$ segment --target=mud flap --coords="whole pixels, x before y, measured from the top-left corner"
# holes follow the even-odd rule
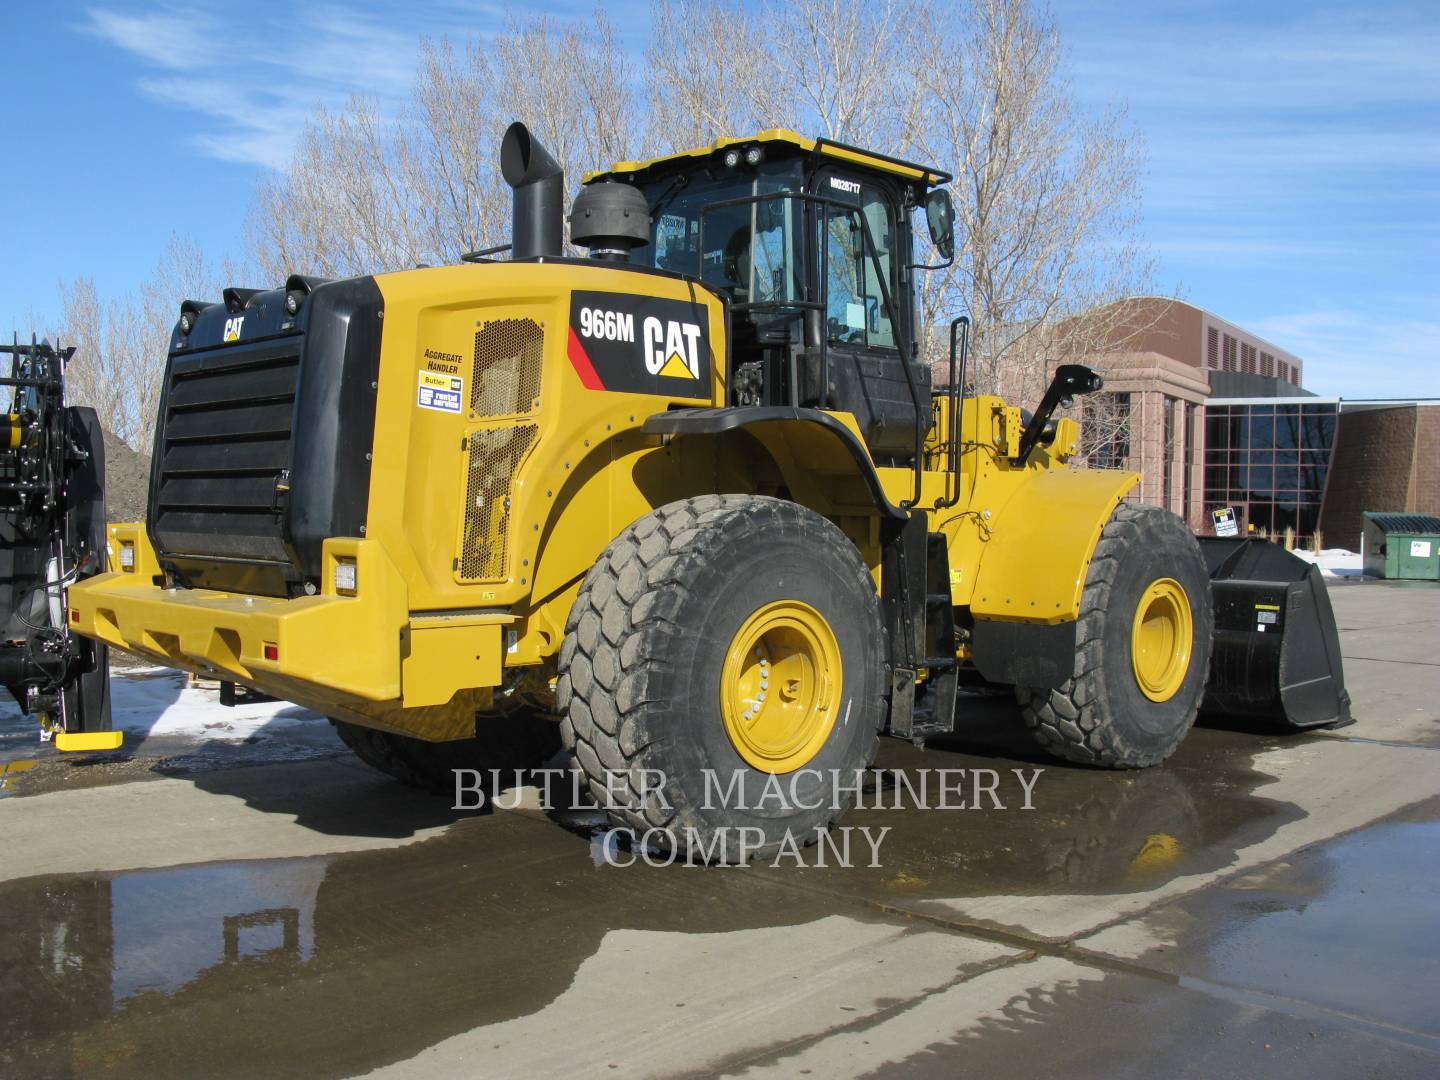
[[[1215,630],[1208,687],[1201,711],[1273,719],[1293,729],[1342,726],[1352,722],[1349,694],[1345,690],[1337,627],[1320,569],[1269,541],[1201,537],[1199,541],[1209,570],[1215,614]]]

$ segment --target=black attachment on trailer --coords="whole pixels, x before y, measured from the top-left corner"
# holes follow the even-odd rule
[[[87,733],[111,730],[107,648],[69,632],[66,599],[69,584],[103,570],[106,539],[103,436],[94,409],[64,405],[64,369],[74,350],[34,342],[0,346],[0,356],[10,356],[0,370],[0,418],[0,685],[7,689],[25,713],[38,716],[44,732]]]
[[[1215,615],[1215,629],[1209,680],[1202,711],[1276,719],[1292,729],[1342,726],[1352,722],[1349,696],[1345,689],[1338,633],[1328,593],[1319,568],[1266,540],[1200,537],[1199,541],[1210,573]]]

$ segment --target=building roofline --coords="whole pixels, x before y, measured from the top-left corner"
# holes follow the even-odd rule
[[[1315,404],[1360,405],[1382,405],[1440,407],[1440,398],[1351,398],[1340,396],[1308,396],[1260,397],[1211,397],[1206,399],[1205,405]]]
[[[1123,297],[1114,303],[1139,300],[1155,300],[1184,305],[1204,315],[1229,325],[1273,349],[1286,354],[1286,356],[1298,361],[1303,365],[1305,361],[1303,357],[1291,350],[1277,344],[1234,321],[1190,301],[1175,297],[1169,297],[1156,294],[1142,294]]]
[[[1302,396],[1268,397],[1259,396],[1219,398],[1211,397],[1206,399],[1205,406],[1218,405],[1310,404],[1343,404],[1343,398],[1304,395]]]

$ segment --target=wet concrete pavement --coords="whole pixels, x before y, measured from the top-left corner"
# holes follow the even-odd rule
[[[901,792],[873,791],[844,824],[885,832],[876,866],[599,867],[583,815],[561,824],[530,808],[466,814],[369,771],[349,757],[323,757],[61,789],[0,799],[0,1075],[347,1076],[376,1070],[397,1076],[804,1075],[1435,1075],[1440,1072],[1440,953],[1435,882],[1440,879],[1440,590],[1345,584],[1332,588],[1358,724],[1341,732],[1296,737],[1210,721],[1161,769],[1121,774],[1061,767],[1027,751],[1005,698],[970,698],[967,737],[925,752],[887,741],[879,764],[918,779],[926,769],[996,769],[1004,809],[891,809]],[[1039,768],[1030,811],[1011,770]]]

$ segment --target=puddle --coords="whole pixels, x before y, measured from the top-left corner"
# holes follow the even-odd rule
[[[507,812],[458,819],[441,801],[395,787],[394,798],[450,827],[438,837],[390,850],[306,858],[26,879],[0,885],[0,1072],[30,1075],[345,1075],[406,1058],[453,1034],[535,1012],[559,996],[611,929],[711,933],[810,923],[833,913],[882,922],[871,902],[1049,891],[1111,893],[1152,888],[1176,874],[1220,866],[1300,812],[1254,793],[1266,778],[1249,767],[1266,740],[1226,731],[1199,730],[1164,769],[1121,774],[1034,762],[1005,748],[962,739],[957,750],[923,752],[887,741],[879,765],[889,768],[1043,768],[1030,811],[862,810],[844,819],[847,826],[889,827],[878,868],[596,868],[592,848],[593,815],[571,814],[566,828],[535,813]],[[236,769],[197,777],[196,785],[325,833],[362,834],[375,816],[349,796],[292,790],[274,770]]]
[[[1440,881],[1440,803],[1431,803],[1427,812],[1365,829],[1303,853],[1263,878],[1246,878],[1187,899],[1183,907],[1201,929],[1188,937],[1185,947],[1204,957],[1189,973],[1215,983],[1307,1002],[1430,1038],[1432,1049],[1440,1050],[1440,1010],[1435,993],[1440,985],[1440,940],[1436,936],[1436,883]]]
[[[1434,1077],[1440,1052],[1440,1015],[1435,992],[1440,983],[1440,945],[1435,934],[1435,884],[1440,875],[1440,799],[1177,901],[1151,916],[1176,932],[1173,942],[1140,958],[1148,974],[1116,973],[1030,992],[964,1034],[884,1070],[885,1080],[923,1080],[960,1075],[1061,1075],[1079,1080],[1106,1080],[1117,1075],[1260,1076],[1306,1080],[1318,1076]]]

